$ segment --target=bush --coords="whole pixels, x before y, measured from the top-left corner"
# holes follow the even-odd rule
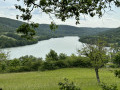
[[[31,71],[31,68],[26,66],[18,66],[16,67],[9,67],[7,70],[7,72],[11,72],[9,73],[14,72],[26,72]]]
[[[120,78],[120,70],[115,70],[114,73],[116,77]]]
[[[117,53],[114,58],[113,60],[113,64],[114,63],[120,67],[120,52],[117,52]]]
[[[74,67],[92,67],[92,66],[88,58],[84,57],[76,56],[71,55],[73,56],[70,56],[63,60],[51,61],[45,60],[47,61],[43,63],[42,67],[39,67],[39,70],[43,70],[41,71],[48,70],[54,70],[60,68],[67,68],[71,67],[69,68]]]
[[[81,90],[81,89],[76,87],[73,82],[69,83],[68,79],[65,78],[64,80],[66,81],[64,83],[60,82],[58,83],[59,87],[60,90]]]
[[[55,62],[51,61],[49,62],[44,62],[41,68],[42,72],[44,70],[52,70],[59,69],[57,68],[59,67],[55,66]]]
[[[56,52],[54,50],[50,50],[50,51],[46,56],[46,61],[57,61],[58,60],[58,56]]]
[[[84,57],[76,56],[72,57],[68,57],[66,61],[68,63],[69,67],[92,67],[92,66],[88,58]]]
[[[31,68],[27,66],[20,66],[19,70],[17,71],[21,72],[25,72],[28,71],[26,72],[31,71]]]
[[[38,70],[41,65],[42,67],[43,61],[35,61],[37,62],[33,62],[31,66],[31,70],[33,71],[37,71]]]
[[[109,85],[109,86],[104,83],[103,82],[100,86],[102,87],[102,90],[118,90],[116,85]]]
[[[64,60],[60,60],[55,62],[55,66],[61,68],[67,68],[69,66],[67,62]]]
[[[12,72],[19,72],[20,68],[21,67],[9,67],[7,71],[11,73]]]
[[[58,60],[63,60],[67,58],[67,55],[63,53],[60,53],[58,57],[60,59]]]

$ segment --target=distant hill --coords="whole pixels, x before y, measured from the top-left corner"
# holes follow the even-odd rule
[[[82,37],[80,40],[81,41],[85,43],[91,43],[98,39],[99,38],[100,38],[107,42],[108,43],[108,47],[109,46],[115,43],[119,45],[117,46],[120,46],[120,27],[118,28],[110,29],[109,31],[105,31],[95,35]]]
[[[49,29],[49,25],[45,24],[40,24],[39,28],[37,30],[38,35],[42,33],[45,34],[48,32],[50,33],[48,34],[53,34],[53,33],[58,36],[81,36],[79,37],[84,36],[91,35],[99,33],[105,31],[109,30],[109,28],[91,28],[81,27],[77,27],[65,25],[59,25],[57,30],[55,32],[51,32],[50,27]]]
[[[91,35],[97,34],[101,32],[109,30],[109,28],[93,28],[77,27],[65,25],[59,25],[57,30],[55,32],[51,31],[48,24],[40,24],[38,28],[36,29],[36,33],[37,32],[33,42],[25,39],[21,38],[19,34],[16,33],[16,28],[18,28],[23,22],[20,21],[7,18],[0,17],[0,47],[2,48],[9,47],[13,47],[17,46],[26,45],[30,44],[37,43],[37,41],[51,38],[55,37],[70,36],[79,36],[81,37]],[[4,39],[4,43],[3,41]]]
[[[108,28],[91,28],[81,27],[77,27],[65,25],[59,25],[58,29],[54,32],[51,31],[48,24],[41,24],[40,23],[39,28],[36,29],[37,33],[37,35],[42,35],[46,34],[44,35],[48,34],[51,35],[49,34],[54,34],[64,36],[70,35],[75,36],[75,35],[78,36],[82,36],[91,35],[92,34],[93,35],[94,34],[108,30],[110,29]],[[0,31],[4,32],[10,31],[10,32],[15,31],[15,29],[19,27],[23,22],[20,21],[7,18],[0,17],[0,27],[3,27],[3,29],[0,29]],[[7,31],[5,29],[5,27],[7,27]]]

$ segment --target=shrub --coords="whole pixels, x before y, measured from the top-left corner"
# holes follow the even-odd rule
[[[120,78],[120,70],[115,70],[114,73],[116,77]]]
[[[10,66],[11,66],[15,67],[20,66],[20,60],[18,59],[12,59],[14,60],[10,60],[9,65]]]
[[[27,66],[20,66],[19,70],[17,71],[22,72],[31,71],[31,68]]]
[[[114,58],[113,61],[113,63],[117,64],[120,68],[120,52],[117,52],[117,53]]]
[[[54,50],[50,50],[50,51],[46,56],[46,61],[57,61],[58,60],[58,56],[56,52]]]
[[[13,67],[9,67],[7,71],[7,72],[11,72],[9,73],[14,72],[19,72],[20,67],[15,67],[11,66]]]
[[[33,71],[37,71],[38,70],[41,65],[42,67],[42,61],[38,61],[36,62],[32,62],[31,69]]]
[[[65,80],[64,84],[63,82],[60,82],[58,83],[59,87],[60,90],[81,90],[81,89],[76,87],[73,82],[69,83],[68,79],[65,78],[64,80]]]
[[[66,61],[68,63],[69,67],[92,67],[92,66],[88,58],[79,56],[73,56],[75,57],[71,56],[73,57],[68,57]]]
[[[0,61],[0,67],[1,71],[5,71],[7,69],[7,65],[5,61]]]
[[[58,60],[63,60],[67,58],[67,55],[63,53],[60,53],[58,57],[60,59]]]
[[[107,85],[104,83],[103,82],[100,86],[102,87],[102,90],[118,90],[116,85]]]
[[[41,68],[41,70],[54,70],[59,68],[55,65],[55,62],[51,61],[49,62],[44,62]]]
[[[55,62],[55,66],[60,68],[64,68],[68,67],[68,63],[64,60],[60,60]]]

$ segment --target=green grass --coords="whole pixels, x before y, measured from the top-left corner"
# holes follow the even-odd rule
[[[65,68],[67,69],[62,69],[49,71],[39,72],[34,72],[18,73],[12,73],[4,74],[0,74],[0,87],[4,89],[2,90],[59,90],[59,88],[58,84],[61,80],[63,83],[64,79],[64,78],[68,78],[69,80],[74,82],[75,83],[77,87],[79,87],[83,90],[101,90],[101,89],[97,83],[96,77],[95,74],[94,69],[80,68]],[[110,84],[117,84],[118,88],[118,90],[120,90],[120,79],[119,79],[115,77],[113,72],[112,72],[108,69],[100,69],[99,74],[100,72],[100,77],[101,81]]]

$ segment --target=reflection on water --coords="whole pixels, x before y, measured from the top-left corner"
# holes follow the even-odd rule
[[[42,57],[44,59],[46,55],[50,50],[51,49],[55,50],[58,54],[60,53],[64,53],[68,55],[71,55],[72,53],[77,54],[77,50],[78,48],[81,49],[82,47],[82,43],[78,41],[79,39],[79,37],[75,36],[66,36],[68,37],[56,38],[52,38],[48,40],[39,41],[37,44],[24,46],[19,47],[9,48],[4,49],[5,53],[6,52],[10,51],[9,52],[10,59],[22,57],[20,56],[31,55],[32,55],[36,57]]]

